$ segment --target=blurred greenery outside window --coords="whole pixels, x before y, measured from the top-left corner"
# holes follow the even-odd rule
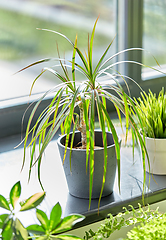
[[[1,68],[4,68],[4,75],[7,74],[8,69],[15,72],[29,64],[40,59],[50,57],[58,57],[57,52],[57,42],[61,57],[71,61],[72,54],[72,46],[64,39],[60,36],[46,31],[37,30],[37,28],[50,29],[60,32],[66,35],[74,42],[77,33],[78,39],[78,47],[87,51],[88,32],[90,34],[95,21],[100,14],[100,17],[97,26],[94,44],[94,63],[99,58],[101,54],[114,37],[116,32],[115,25],[115,0],[46,0],[48,1],[40,0],[5,0],[7,1],[0,0],[0,56]],[[31,85],[36,76],[40,73],[42,66],[38,66],[30,69],[13,77],[8,78],[5,83],[1,77],[1,82],[4,91],[1,88],[0,100],[13,98],[28,95],[30,90]],[[53,74],[44,74],[42,78],[38,80],[34,89],[33,93],[38,93],[50,88],[59,82]],[[111,49],[111,54],[115,53],[115,42]],[[76,77],[81,80],[83,76],[79,75]]]
[[[166,40],[165,42],[166,36],[166,1],[164,0],[158,0],[160,1],[152,0],[144,0],[143,11],[143,48],[150,52],[157,60],[159,64],[165,73],[166,65]],[[145,65],[149,65],[153,67],[157,66],[154,60],[151,56],[151,55],[145,52],[143,55],[143,59],[142,60]],[[149,79],[153,76],[149,74]]]

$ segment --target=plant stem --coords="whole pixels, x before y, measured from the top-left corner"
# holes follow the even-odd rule
[[[82,103],[79,104],[80,116],[80,120],[78,126],[77,124],[77,128],[81,133],[81,138],[82,148],[85,149],[86,149],[86,126],[84,120],[84,112]]]

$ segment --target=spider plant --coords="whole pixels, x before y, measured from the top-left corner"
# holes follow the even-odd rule
[[[53,60],[58,63],[51,68],[45,67],[33,82],[30,93],[31,94],[34,85],[38,78],[47,71],[55,75],[61,82],[61,83],[45,93],[36,103],[32,111],[28,121],[24,143],[23,167],[25,162],[26,150],[28,137],[31,133],[31,141],[29,145],[31,148],[31,159],[29,169],[29,177],[30,179],[32,166],[37,163],[38,165],[38,178],[41,185],[40,168],[43,154],[49,143],[53,138],[59,128],[61,128],[62,134],[67,134],[65,148],[67,149],[69,142],[69,134],[72,130],[74,135],[76,128],[81,132],[82,140],[82,148],[86,149],[86,166],[89,170],[90,174],[89,190],[89,205],[91,202],[94,167],[94,150],[95,144],[94,140],[95,130],[95,117],[97,116],[102,132],[104,149],[103,180],[99,202],[100,202],[104,185],[107,168],[107,146],[106,133],[107,129],[111,131],[114,139],[117,161],[119,190],[120,188],[120,147],[116,130],[107,110],[106,101],[110,101],[114,105],[121,124],[122,124],[121,113],[125,114],[126,122],[126,137],[128,133],[129,124],[131,124],[140,142],[143,154],[143,160],[144,172],[145,174],[144,158],[146,149],[143,141],[140,135],[136,124],[132,116],[132,113],[130,107],[134,108],[136,113],[138,113],[133,100],[123,89],[118,80],[118,78],[122,78],[125,82],[125,76],[120,75],[116,70],[112,75],[109,70],[113,70],[116,64],[120,64],[120,62],[114,63],[109,63],[118,55],[126,51],[136,50],[134,49],[129,49],[117,53],[105,60],[104,59],[110,48],[113,40],[108,46],[94,68],[92,58],[93,48],[93,42],[98,19],[97,17],[90,37],[88,34],[88,48],[84,55],[77,45],[77,35],[74,43],[66,36],[58,32],[46,29],[41,29],[59,35],[66,39],[71,45],[73,49],[72,60],[68,61],[60,57],[59,51],[58,50],[59,57],[52,59],[48,58],[37,61],[22,69],[20,71],[24,70],[34,65]],[[32,120],[38,107],[41,102],[49,93],[54,93],[51,103],[45,108],[38,118],[35,125],[31,127]],[[86,80],[80,83],[76,81],[76,71],[81,72],[84,76]],[[103,81],[103,75],[109,78],[108,82]],[[76,62],[76,54],[82,64]],[[39,151],[36,158],[36,147],[39,146]],[[73,146],[73,141],[71,141],[70,148],[71,150]],[[76,107],[79,108],[79,113],[75,112]],[[56,70],[60,67],[62,71]],[[65,160],[65,152],[63,161]]]

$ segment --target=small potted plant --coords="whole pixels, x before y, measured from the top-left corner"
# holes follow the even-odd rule
[[[33,82],[32,87],[40,76],[47,71],[55,75],[61,82],[59,85],[44,94],[35,105],[29,118],[24,143],[24,150],[23,165],[24,167],[28,136],[31,134],[31,158],[29,170],[30,177],[32,167],[36,162],[38,165],[38,177],[41,184],[40,173],[41,162],[43,154],[49,143],[53,138],[60,127],[63,136],[58,140],[58,144],[68,182],[70,193],[75,196],[89,198],[89,207],[93,198],[98,198],[100,203],[101,197],[112,193],[115,174],[117,164],[118,172],[118,181],[120,189],[120,140],[117,135],[116,130],[107,110],[107,101],[111,102],[115,107],[121,124],[121,113],[124,114],[126,121],[126,137],[128,133],[129,123],[132,127],[139,140],[142,149],[144,162],[146,148],[130,110],[131,105],[135,110],[135,105],[133,100],[123,89],[119,82],[118,78],[124,79],[124,77],[117,72],[111,73],[110,70],[113,71],[115,64],[110,62],[118,55],[126,51],[136,50],[134,49],[129,49],[115,54],[104,61],[106,55],[111,46],[112,42],[108,45],[95,67],[93,66],[92,55],[95,30],[98,18],[95,23],[90,38],[88,35],[88,49],[85,55],[81,52],[77,45],[77,35],[74,43],[66,36],[58,32],[47,30],[63,37],[70,43],[73,49],[72,60],[68,61],[60,57],[56,59],[43,59],[29,65],[21,70],[21,71],[37,64],[53,60],[59,62],[52,68],[45,67]],[[41,102],[51,91],[54,95],[50,104],[46,107],[38,118],[35,125],[31,127],[32,120],[36,111]],[[85,76],[85,81],[81,82],[76,81],[76,71],[80,72]],[[100,131],[95,131],[95,119],[99,120]],[[39,139],[39,152],[36,158],[36,151]],[[70,183],[74,184],[75,193],[71,188]],[[104,75],[109,79],[107,82],[103,81]],[[76,63],[76,54],[79,60]],[[61,67],[61,72],[57,69]],[[80,170],[75,168],[80,166]],[[112,172],[107,173],[110,169]]]
[[[149,93],[147,95],[145,92],[141,92],[141,97],[136,100],[135,100],[137,104],[136,105],[138,113],[139,111],[139,116],[141,120],[140,130],[145,138],[147,153],[148,151],[149,161],[146,156],[146,171],[155,174],[163,175],[166,174],[166,160],[165,162],[166,154],[166,147],[165,149],[166,143],[166,95],[164,91],[164,87],[162,89],[157,97],[155,93],[153,94],[149,89]]]

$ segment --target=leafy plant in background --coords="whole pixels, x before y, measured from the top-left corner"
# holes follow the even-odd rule
[[[135,98],[135,100],[137,104],[136,106],[142,121],[142,129],[147,137],[154,138],[166,138],[166,95],[163,87],[158,96],[157,97],[155,93],[153,94],[149,89],[149,93],[147,95],[145,92],[141,92],[141,97],[136,100]]]
[[[125,81],[125,77],[134,82],[134,80],[126,76],[123,76],[115,71],[114,70],[114,66],[124,62],[109,63],[118,55],[128,51],[143,49],[137,48],[127,49],[115,54],[104,61],[104,59],[112,44],[112,42],[110,43],[102,55],[95,67],[93,65],[92,55],[93,51],[93,43],[96,26],[98,19],[97,19],[94,25],[91,36],[88,35],[88,48],[87,53],[83,54],[77,46],[77,35],[74,43],[66,36],[58,32],[45,29],[45,30],[61,36],[67,40],[71,44],[73,51],[72,60],[66,62],[66,60],[60,58],[54,59],[42,59],[20,70],[21,71],[41,63],[51,61],[51,60],[60,62],[51,68],[45,67],[33,82],[30,93],[31,94],[34,84],[42,74],[48,71],[55,75],[61,82],[61,83],[45,93],[36,103],[32,111],[28,121],[24,143],[24,148],[23,167],[25,162],[26,150],[27,145],[31,147],[31,159],[29,169],[29,177],[30,179],[32,166],[37,163],[38,165],[38,178],[42,187],[42,182],[40,176],[40,167],[43,154],[49,143],[53,138],[59,128],[61,128],[61,133],[67,135],[66,139],[64,159],[65,160],[66,153],[69,142],[69,133],[74,125],[72,139],[73,140],[76,128],[81,132],[82,140],[82,148],[86,149],[86,166],[90,168],[89,199],[89,206],[91,202],[94,168],[94,135],[96,114],[98,119],[100,127],[102,131],[104,151],[103,164],[103,181],[99,201],[100,202],[104,186],[107,169],[107,149],[106,130],[111,130],[115,144],[118,169],[118,176],[119,190],[120,188],[120,148],[117,134],[113,123],[109,115],[106,104],[107,99],[115,106],[120,123],[122,124],[121,113],[125,115],[126,125],[126,137],[127,139],[129,125],[130,123],[138,139],[142,150],[144,173],[144,178],[146,177],[144,163],[146,148],[133,117],[130,107],[132,107],[138,115],[139,113],[136,108],[133,100],[130,96],[130,94],[126,94],[119,82],[117,78],[121,78]],[[51,102],[43,111],[38,118],[34,126],[32,128],[31,126],[34,115],[41,102],[49,93],[53,93],[54,96]],[[76,71],[81,72],[84,76],[86,80],[80,83],[76,83]],[[29,145],[27,143],[28,137],[31,133],[31,141]],[[36,155],[38,143],[39,143],[39,152],[36,158]],[[107,82],[103,81],[103,77],[107,77],[109,79]],[[78,56],[80,62],[76,62],[76,55]],[[73,141],[72,140],[70,146],[71,151],[73,146]],[[79,107],[79,114],[74,110]],[[61,72],[57,69],[61,67]],[[132,61],[136,64],[142,64]],[[114,71],[112,74],[109,70]]]
[[[111,237],[111,234],[115,231],[119,230],[123,227],[133,226],[133,229],[128,232],[127,234],[127,238],[123,238],[127,240],[128,239],[133,240],[135,239],[139,240],[164,239],[162,240],[166,239],[166,213],[160,213],[158,209],[158,207],[155,211],[150,209],[150,206],[148,206],[143,208],[142,209],[140,203],[138,209],[134,209],[134,207],[130,205],[128,206],[131,208],[131,212],[124,207],[125,212],[120,212],[118,215],[114,216],[112,214],[108,214],[108,217],[103,224],[99,227],[97,231],[95,232],[91,229],[87,232],[85,233],[84,240],[88,240],[92,238],[95,240],[103,239]]]
[[[24,201],[19,201],[21,193],[21,185],[19,180],[12,188],[10,192],[9,199],[8,201],[4,196],[0,195],[0,207],[6,210],[7,213],[0,215],[0,228],[1,230],[0,237],[5,240],[24,240],[33,239],[46,240],[51,238],[56,238],[65,240],[72,239],[81,239],[77,237],[70,235],[60,235],[59,233],[70,230],[74,224],[78,222],[78,221],[82,221],[85,217],[81,215],[77,214],[73,214],[66,217],[62,219],[61,217],[62,213],[61,207],[59,203],[58,203],[53,207],[50,216],[50,220],[42,210],[36,209],[36,214],[37,218],[41,225],[35,224],[25,228],[17,216],[19,212],[27,211],[35,208],[42,202],[45,196],[45,192],[37,193],[33,195],[29,198]],[[51,234],[56,234],[54,236]]]

